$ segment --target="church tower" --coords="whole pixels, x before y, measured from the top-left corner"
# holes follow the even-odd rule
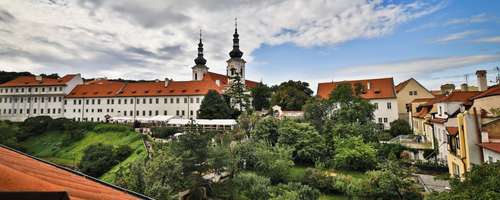
[[[235,31],[233,35],[233,48],[229,54],[230,58],[227,62],[227,71],[226,73],[230,80],[233,76],[234,77],[239,75],[243,84],[245,81],[245,65],[246,61],[242,59],[243,53],[239,48],[239,35],[237,31],[237,22],[235,18]]]
[[[204,75],[207,73],[209,68],[206,65],[207,60],[203,57],[203,47],[201,29],[200,31],[200,37],[198,47],[198,57],[194,59],[195,64],[196,65],[192,67],[192,80],[203,80]]]

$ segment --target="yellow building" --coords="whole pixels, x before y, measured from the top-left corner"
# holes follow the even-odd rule
[[[485,160],[485,155],[488,155],[490,160],[494,159],[490,152],[493,147],[499,146],[500,140],[495,140],[494,137],[500,134],[500,129],[496,128],[490,128],[499,123],[500,116],[496,113],[492,112],[492,109],[500,108],[500,86],[496,85],[472,98],[470,108],[466,111],[457,115],[457,127],[446,127],[448,134],[448,165],[450,175],[463,178],[465,172],[470,171],[473,165],[477,165],[482,164]]]
[[[411,78],[402,82],[395,86],[396,94],[397,98],[399,119],[409,120],[409,115],[411,104],[415,99],[429,98],[433,98],[435,96],[417,81],[413,78]]]

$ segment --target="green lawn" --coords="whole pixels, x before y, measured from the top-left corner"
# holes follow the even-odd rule
[[[31,155],[62,165],[73,167],[77,166],[83,155],[83,151],[90,145],[100,143],[108,144],[116,146],[123,145],[128,145],[132,148],[133,152],[128,158],[112,168],[112,169],[101,177],[104,181],[113,182],[115,174],[119,167],[127,165],[141,156],[145,156],[146,152],[143,146],[142,140],[139,134],[132,131],[128,131],[126,132],[105,132],[101,133],[91,132],[86,133],[83,138],[68,145],[64,146],[63,142],[67,135],[60,132],[49,132],[33,137],[29,138],[21,143],[21,144],[27,151]]]

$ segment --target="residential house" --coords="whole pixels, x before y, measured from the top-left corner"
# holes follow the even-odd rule
[[[416,80],[413,77],[407,80],[402,82],[395,86],[396,91],[399,115],[399,119],[409,120],[411,116],[409,114],[411,110],[411,104],[415,99],[432,98],[435,96]]]
[[[390,128],[390,123],[393,121],[398,119],[398,113],[397,98],[394,86],[393,78],[380,78],[378,79],[352,80],[335,82],[331,82],[319,83],[318,86],[317,95],[321,98],[325,99],[329,98],[330,93],[334,90],[338,84],[351,84],[353,88],[361,87],[362,89],[360,96],[364,99],[368,100],[370,103],[375,105],[376,109],[374,112],[374,121],[383,125],[385,129]]]

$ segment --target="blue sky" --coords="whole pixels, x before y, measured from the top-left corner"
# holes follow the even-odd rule
[[[413,76],[432,89],[437,89],[441,83],[453,83],[458,85],[465,82],[465,74],[472,74],[479,69],[489,70],[500,65],[499,59],[484,62],[480,61],[475,63],[450,67],[436,67],[436,71],[419,71],[418,66],[407,73],[399,74],[389,71],[372,73],[369,65],[379,65],[399,63],[404,67],[404,63],[411,60],[426,60],[436,58],[456,57],[488,54],[492,55],[500,54],[500,1],[448,1],[439,11],[403,24],[396,28],[393,32],[377,38],[361,38],[335,45],[306,48],[289,43],[274,46],[264,45],[254,51],[255,60],[260,62],[256,64],[249,63],[249,70],[254,70],[264,71],[264,80],[272,80],[278,74],[292,78],[299,77],[307,77],[311,82],[363,78],[373,78],[381,76],[394,77],[397,83]],[[363,73],[345,75],[344,73],[336,74],[336,71],[355,66],[366,66]],[[484,38],[493,38],[497,36],[497,40],[490,42],[482,42],[476,41]],[[496,70],[489,73],[488,79],[493,80],[496,76]],[[474,75],[470,75],[469,84],[476,84]],[[454,34],[458,34],[457,38],[447,38]],[[439,82],[434,82],[429,79],[439,79]],[[465,33],[462,37],[459,33]]]
[[[429,89],[437,89],[443,83],[463,84],[467,73],[470,85],[476,84],[474,74],[477,69],[487,69],[489,80],[494,80],[496,73],[492,68],[500,66],[500,1],[483,0],[469,1],[449,0],[445,1],[342,0],[214,0],[207,1],[187,0],[121,0],[46,0],[14,1],[0,0],[0,70],[13,71],[30,71],[34,73],[81,73],[85,78],[101,77],[151,80],[169,78],[176,80],[189,80],[196,55],[199,29],[203,30],[206,63],[212,72],[225,73],[226,61],[232,45],[232,34],[234,30],[234,18],[238,17],[241,48],[247,63],[247,78],[269,84],[276,84],[289,80],[302,80],[310,83],[312,89],[316,90],[318,82],[385,77],[394,77],[396,84],[413,76]]]

